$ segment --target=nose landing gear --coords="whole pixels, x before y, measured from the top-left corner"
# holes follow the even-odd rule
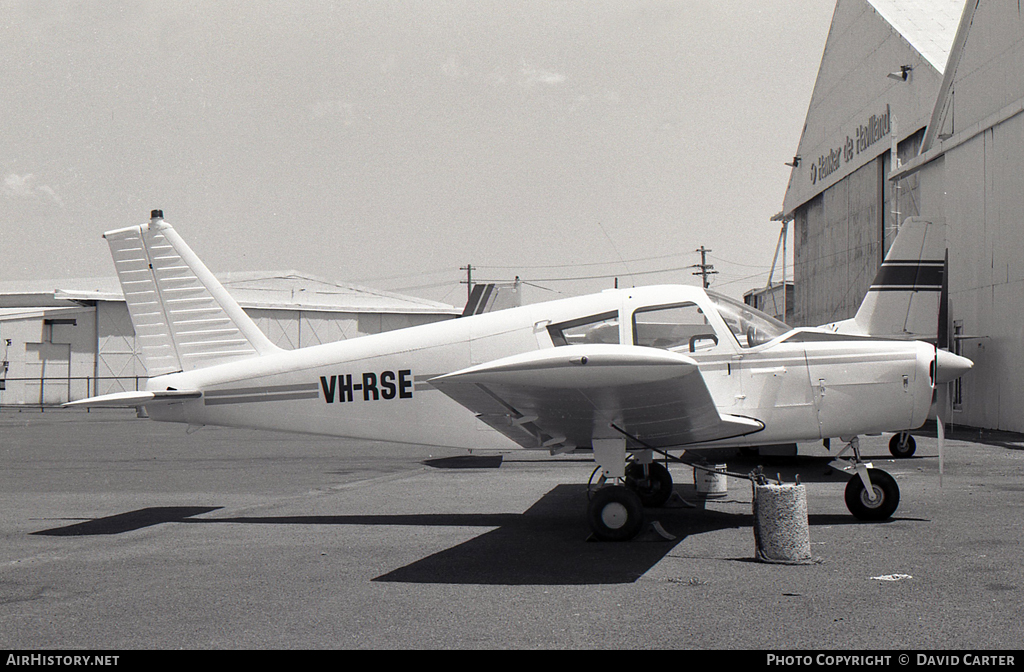
[[[861,520],[884,520],[890,518],[899,505],[900,494],[898,486],[894,478],[886,472],[878,469],[866,469],[870,486],[866,486],[859,474],[850,479],[845,490],[845,501],[848,508],[855,517]]]
[[[859,437],[854,436],[841,451],[833,465],[853,475],[845,488],[845,501],[850,513],[860,520],[873,521],[889,519],[899,506],[900,494],[898,484],[892,476],[883,470],[874,469],[870,463],[866,463],[861,460],[859,445]],[[840,458],[848,449],[853,451],[853,459],[845,460]]]

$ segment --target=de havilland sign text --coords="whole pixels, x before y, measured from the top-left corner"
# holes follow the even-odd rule
[[[824,180],[840,169],[844,165],[853,162],[856,157],[880,140],[889,135],[891,128],[890,106],[886,104],[885,111],[880,114],[872,114],[864,124],[859,124],[854,133],[855,138],[847,135],[844,141],[838,146],[822,154],[810,164],[810,180],[812,185],[816,185],[820,180]]]

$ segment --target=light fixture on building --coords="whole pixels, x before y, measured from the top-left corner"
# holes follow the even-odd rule
[[[798,167],[800,163],[801,157],[797,155],[793,157],[792,162],[786,162],[784,165],[794,168]]]
[[[898,81],[907,81],[912,70],[913,69],[911,65],[901,65],[899,72],[891,72],[887,74],[887,77]]]

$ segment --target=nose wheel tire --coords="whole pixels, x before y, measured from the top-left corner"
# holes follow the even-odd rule
[[[637,462],[630,462],[625,469],[625,486],[638,495],[644,507],[660,507],[667,502],[673,491],[673,483],[670,472],[662,463],[652,462],[648,465],[648,478],[644,478],[643,465]]]
[[[625,541],[633,538],[640,532],[644,521],[643,507],[639,495],[623,486],[615,485],[605,487],[595,492],[588,505],[588,521],[595,537],[603,541]]]
[[[855,517],[861,520],[875,521],[889,519],[898,507],[900,498],[899,488],[894,478],[885,471],[874,469],[868,469],[868,475],[872,485],[873,497],[869,494],[860,477],[856,475],[851,478],[845,490],[845,500],[848,508]]]

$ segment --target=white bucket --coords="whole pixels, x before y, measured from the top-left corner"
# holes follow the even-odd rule
[[[721,498],[727,496],[727,464],[717,464],[702,468],[694,467],[694,477],[697,494],[702,497],[711,498]]]

